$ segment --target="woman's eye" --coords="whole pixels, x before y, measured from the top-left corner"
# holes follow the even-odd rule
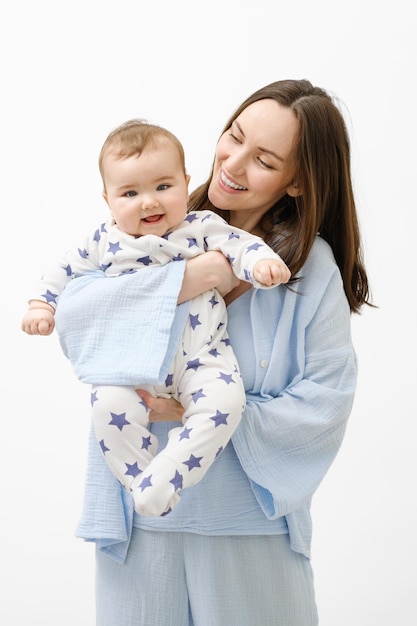
[[[262,165],[261,166],[267,169],[275,169],[268,163],[267,163],[260,158],[258,158],[258,162]]]
[[[237,143],[241,143],[237,136],[232,133],[234,132],[230,132],[229,136],[230,136],[233,141]]]

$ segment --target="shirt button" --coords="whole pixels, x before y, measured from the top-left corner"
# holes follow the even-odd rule
[[[266,359],[262,359],[260,362],[260,366],[263,368],[266,368],[268,364],[268,361]]]

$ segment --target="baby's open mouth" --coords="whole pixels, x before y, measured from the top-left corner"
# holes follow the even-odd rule
[[[144,222],[149,223],[153,223],[157,222],[161,220],[163,216],[161,215],[152,215],[154,216],[150,216],[143,219]]]

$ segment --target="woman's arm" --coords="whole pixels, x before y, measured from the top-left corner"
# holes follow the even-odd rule
[[[194,258],[187,261],[182,286],[178,298],[178,305],[197,296],[215,287],[219,293],[224,296],[241,283],[234,273],[229,262],[221,252],[215,251],[209,251]]]
[[[224,296],[241,283],[233,272],[229,262],[221,252],[215,251],[209,251],[187,261],[182,286],[178,298],[178,305],[215,287],[219,293]],[[181,422],[184,411],[183,406],[173,398],[169,399],[155,397],[146,391],[137,388],[136,392],[151,410],[149,418],[149,422],[172,421],[177,421]]]
[[[304,289],[299,298],[307,307],[314,304],[313,291],[319,292],[319,302],[305,328],[297,320],[300,316],[300,310],[282,307],[280,321],[264,383],[260,394],[248,394],[244,416],[232,439],[235,450],[244,470],[251,482],[253,490],[267,517],[272,519],[292,512],[307,505],[332,463],[341,445],[354,397],[356,385],[356,358],[350,335],[350,313],[339,275],[335,271],[323,294],[319,279],[314,286],[308,279],[300,283]],[[262,329],[267,325],[263,311],[257,310],[257,337],[264,337]],[[291,378],[283,389],[277,393],[276,382],[285,371]],[[287,339],[295,334],[298,339]],[[286,299],[292,300],[289,291]]]

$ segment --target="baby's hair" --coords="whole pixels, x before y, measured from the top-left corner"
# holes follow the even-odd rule
[[[104,160],[107,154],[111,153],[118,158],[123,159],[133,156],[140,156],[145,149],[150,146],[159,147],[164,140],[170,142],[176,147],[185,173],[186,173],[185,158],[183,146],[177,137],[172,133],[163,127],[149,123],[146,119],[133,119],[125,122],[111,131],[107,137],[101,149],[99,156],[99,169],[104,184]]]

